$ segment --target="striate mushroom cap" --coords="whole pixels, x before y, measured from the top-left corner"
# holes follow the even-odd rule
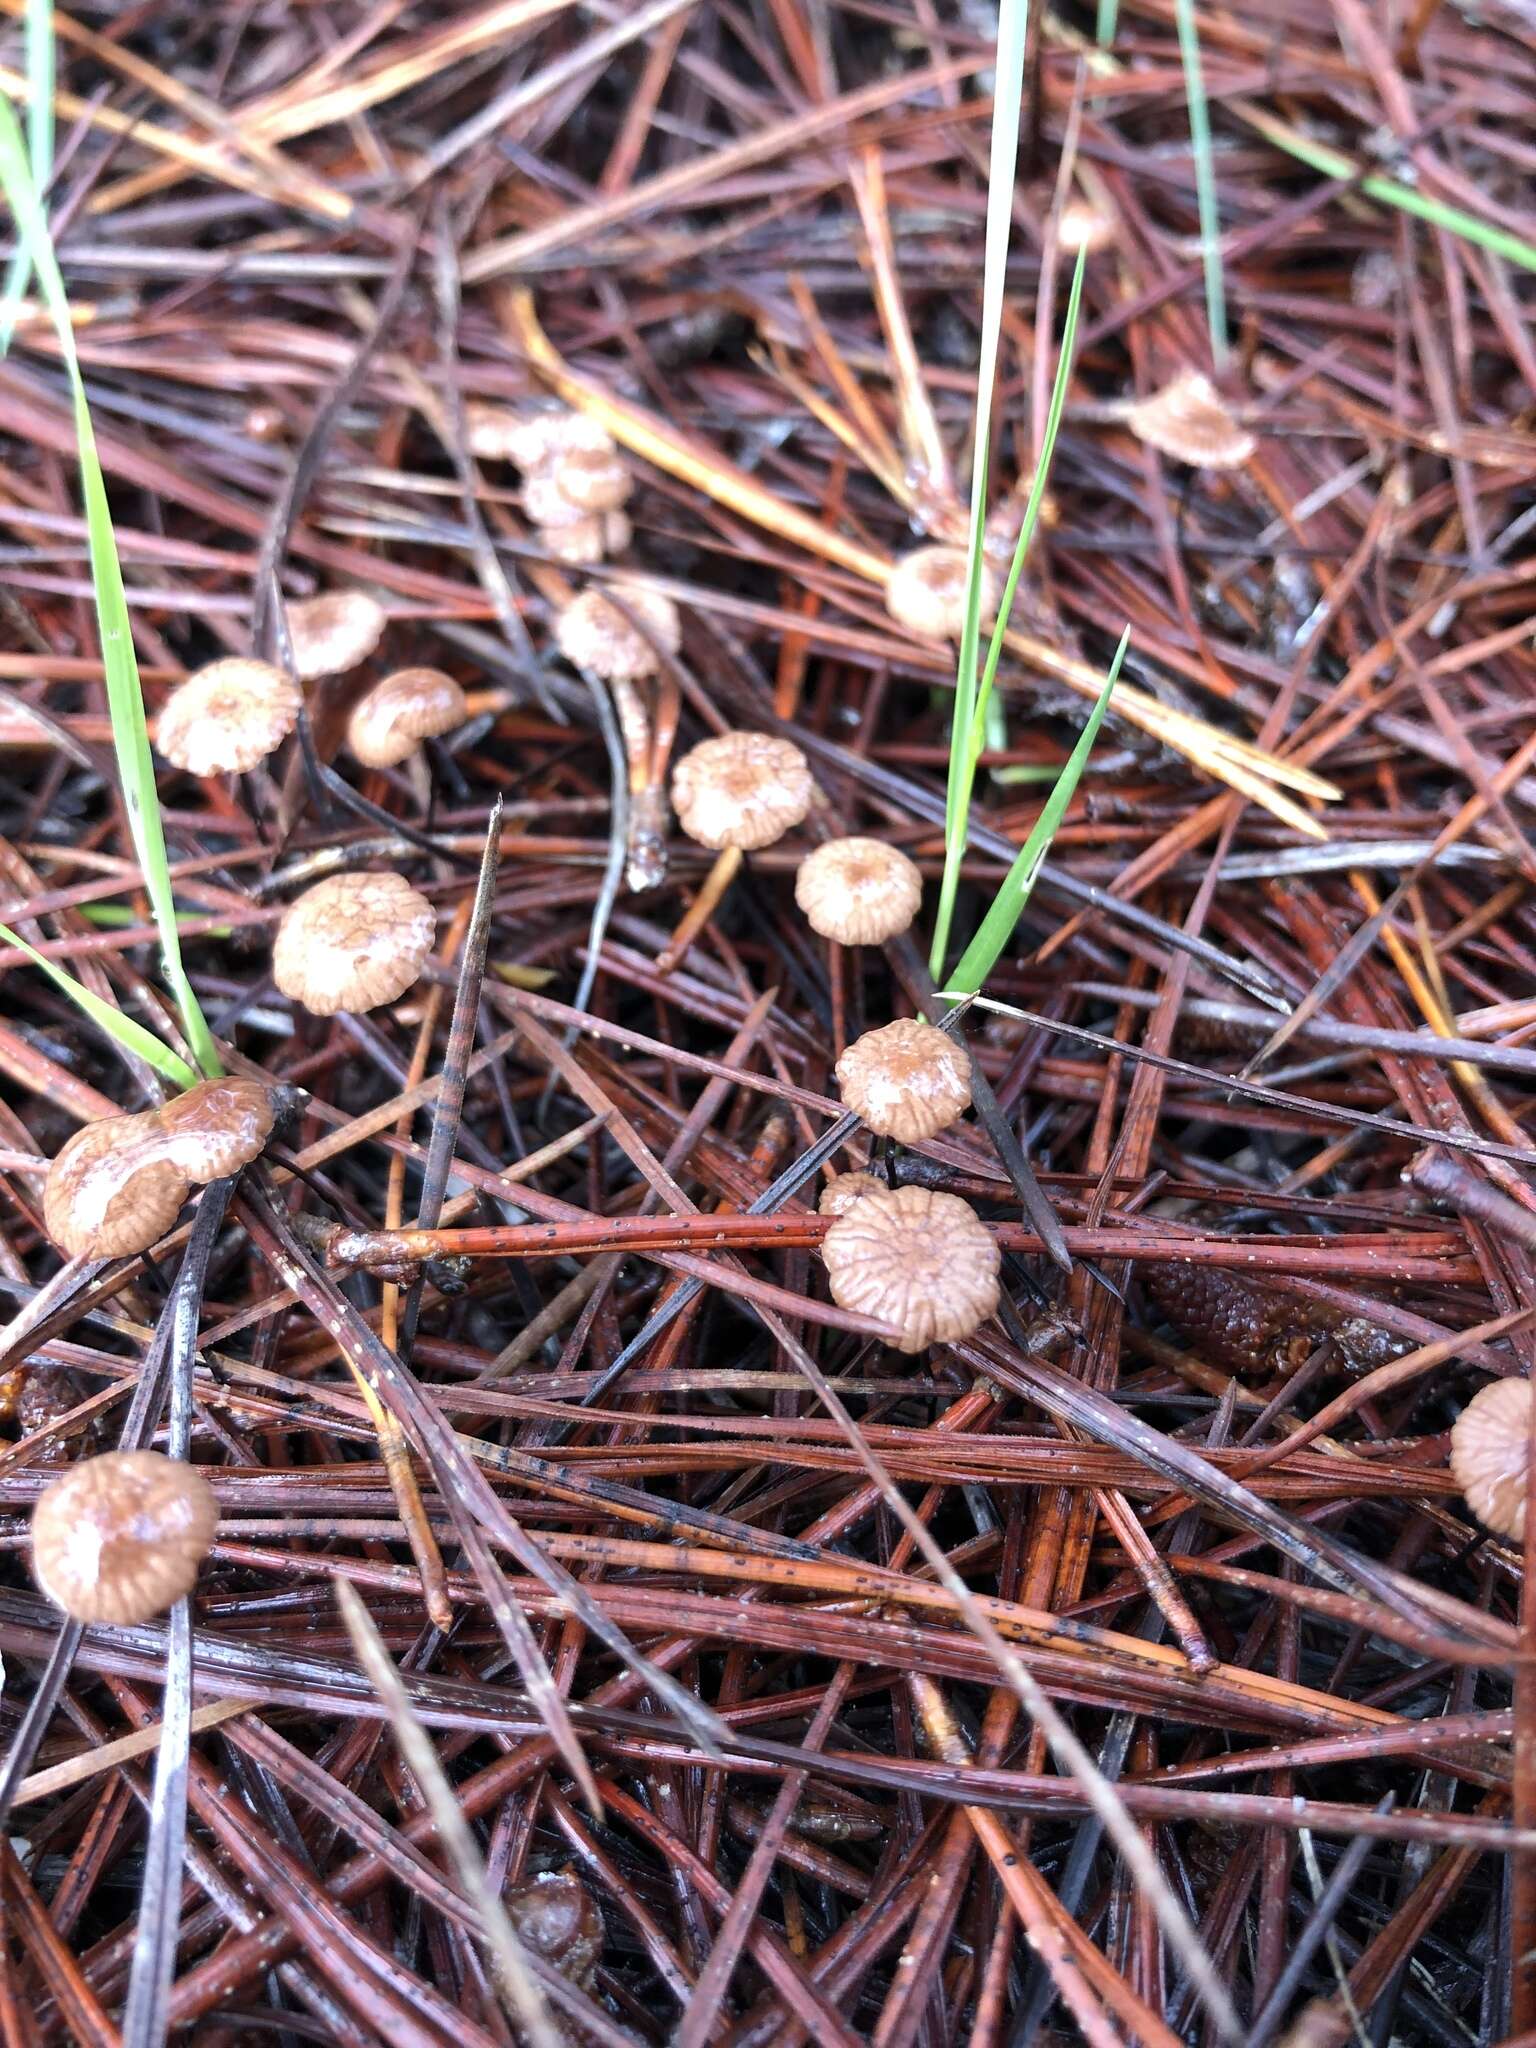
[[[548,472],[566,499],[586,512],[615,512],[626,504],[635,487],[632,474],[618,451],[610,446],[608,450],[575,447],[553,458]]]
[[[587,416],[562,407],[518,408],[474,401],[465,407],[468,448],[477,458],[490,461],[508,461],[525,470],[539,469],[561,453],[582,450],[600,453],[612,452],[615,445],[607,431]]]
[[[1451,1469],[1474,1515],[1490,1530],[1517,1543],[1523,1541],[1532,1420],[1532,1382],[1522,1378],[1502,1378],[1485,1385],[1459,1415],[1451,1431]]]
[[[394,1001],[415,983],[435,939],[435,918],[431,903],[396,873],[359,872],[331,876],[313,885],[292,903],[279,924],[272,955],[273,977],[280,992],[317,1015],[362,1012]]]
[[[358,665],[376,649],[387,623],[384,609],[376,599],[362,589],[350,588],[327,592],[287,604],[286,615],[296,674],[305,681],[343,673]]]
[[[464,692],[455,679],[436,668],[415,667],[392,672],[368,691],[356,704],[348,721],[347,740],[353,755],[367,767],[387,767],[397,765],[415,752],[421,741],[456,729],[468,716]]]
[[[227,657],[197,670],[171,693],[160,712],[156,728],[156,748],[172,766],[196,776],[248,772],[276,749],[296,724],[303,698],[297,682],[269,663],[245,657]]]
[[[885,599],[888,615],[911,634],[926,639],[959,639],[964,628],[968,574],[967,550],[949,544],[933,544],[897,558],[886,586]],[[1001,596],[1001,585],[995,569],[983,558],[980,618],[985,622],[993,616]]]
[[[50,1236],[68,1256],[95,1259],[124,1257],[146,1250],[172,1227],[189,1190],[189,1175],[167,1152],[164,1132],[156,1111],[102,1118],[75,1132],[51,1162],[45,1182],[43,1202],[45,1224]]]
[[[1197,371],[1185,371],[1160,390],[1127,406],[1125,417],[1138,438],[1171,457],[1197,468],[1221,469],[1241,466],[1254,453],[1256,437],[1236,421],[1209,379]]]
[[[921,905],[922,879],[919,869],[904,853],[880,840],[854,836],[827,841],[808,856],[797,872],[794,898],[811,926],[819,935],[842,945],[879,944],[910,929]]]
[[[519,494],[519,502],[531,523],[546,533],[560,531],[592,522],[597,515],[575,503],[561,488],[557,472],[552,466],[545,466],[527,473]]]
[[[844,1310],[874,1316],[900,1331],[894,1348],[910,1353],[967,1336],[995,1312],[998,1303],[1000,1255],[997,1245],[971,1208],[957,1197],[911,1185],[868,1193],[830,1227],[821,1247],[833,1298]]]
[[[844,1104],[873,1132],[908,1144],[922,1142],[952,1124],[971,1103],[970,1059],[965,1049],[936,1026],[916,1019],[900,1019],[868,1032],[846,1048],[834,1069]]]
[[[504,1896],[504,1905],[519,1941],[568,1980],[585,1990],[591,1986],[606,1943],[602,1913],[585,1884],[571,1872],[545,1871],[510,1889]]]
[[[873,1173],[861,1170],[847,1172],[833,1176],[822,1191],[818,1203],[818,1214],[835,1218],[843,1216],[857,1203],[869,1195],[883,1192],[887,1184]]]
[[[680,825],[690,838],[713,850],[732,848],[750,851],[771,845],[808,814],[815,790],[806,757],[790,742],[764,733],[736,730],[719,734],[698,744],[678,762],[673,774],[672,801]]]
[[[561,653],[577,668],[586,669],[607,682],[639,681],[657,673],[662,663],[659,651],[675,655],[680,645],[680,622],[676,604],[662,594],[643,590],[623,590],[623,602],[645,629],[642,633],[603,592],[589,587],[563,607],[554,620],[554,635]]]
[[[189,1182],[200,1185],[235,1173],[259,1156],[275,1121],[272,1092],[256,1079],[228,1076],[199,1083],[165,1104],[155,1115],[160,1129],[163,1155],[179,1168]]]
[[[74,1621],[129,1626],[153,1618],[190,1592],[215,1533],[219,1512],[208,1482],[195,1467],[149,1450],[111,1452],[81,1461],[47,1487],[34,1504],[31,1526],[34,1574],[43,1592]]]

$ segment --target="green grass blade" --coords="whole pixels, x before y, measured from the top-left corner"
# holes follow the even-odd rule
[[[982,923],[948,981],[946,995],[958,997],[975,995],[1009,942],[1083,772],[1117,680],[1128,645],[1130,627],[1125,628],[1103,688],[1073,750],[1026,841],[1018,853]]]
[[[130,1052],[136,1055],[178,1089],[186,1089],[196,1083],[197,1075],[177,1054],[133,1018],[102,999],[6,925],[0,923],[0,939],[25,953],[91,1021]]]
[[[1213,365],[1219,373],[1226,364],[1229,349],[1218,197],[1208,109],[1193,0],[1175,0],[1175,15],[1186,88],[1195,172],[1207,314]]]
[[[1100,47],[1106,48],[1112,44],[1116,33],[1118,17],[1118,0],[1098,0],[1095,40]]]
[[[1028,0],[1001,0],[995,70],[994,107],[990,148],[977,403],[972,472],[967,607],[960,646],[946,798],[945,858],[932,947],[932,970],[937,977],[946,951],[967,835],[969,804],[969,741],[975,696],[980,633],[980,603],[991,419],[1000,344],[1024,76]]]
[[[45,193],[51,176],[54,146],[54,110],[53,103],[55,60],[52,0],[26,0],[24,30],[27,89],[27,151],[32,182],[37,195]],[[8,351],[18,310],[30,277],[30,256],[24,240],[19,240],[8,269],[0,304],[0,356]]]
[[[67,296],[30,170],[20,128],[9,102],[0,97],[0,185],[21,236],[57,335],[72,393],[93,586],[118,772],[130,829],[161,941],[165,973],[195,1060],[205,1074],[222,1072],[211,1034],[181,960],[171,886],[131,626],[103,472],[99,460],[71,324]]]
[[[977,763],[985,740],[986,722],[1011,610],[1043,502],[1068,389],[1087,258],[1086,249],[1078,253],[1067,306],[1057,368],[1047,413],[1039,458],[989,644],[987,659],[972,709],[972,722],[965,791],[968,806]]]

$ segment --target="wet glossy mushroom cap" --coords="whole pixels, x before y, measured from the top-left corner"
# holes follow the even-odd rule
[[[353,708],[347,728],[347,742],[354,756],[367,767],[389,767],[407,759],[424,740],[457,729],[468,716],[463,689],[451,676],[431,667],[417,667],[395,671],[370,689]]]
[[[967,550],[956,546],[937,544],[917,549],[897,559],[885,589],[886,609],[893,620],[917,637],[958,640],[964,628],[968,574]],[[980,619],[987,622],[995,613],[1002,589],[994,569],[983,559]]]
[[[818,1202],[818,1214],[835,1218],[845,1215],[855,1204],[869,1195],[881,1193],[887,1184],[874,1174],[863,1171],[853,1171],[834,1176],[823,1189]]]
[[[1451,1469],[1472,1513],[1490,1530],[1517,1543],[1523,1541],[1532,1420],[1532,1385],[1526,1378],[1495,1379],[1479,1391],[1460,1414],[1451,1431]]]
[[[643,633],[604,592],[589,587],[562,608],[554,619],[554,635],[560,651],[570,663],[610,682],[639,681],[659,672],[662,653],[675,654],[680,645],[680,620],[673,600],[651,591],[624,589],[621,594],[624,605],[646,629]]]
[[[538,469],[560,454],[582,449],[600,453],[612,452],[615,444],[605,428],[582,414],[557,406],[510,407],[472,401],[465,409],[469,451],[483,461],[508,461],[525,470]]]
[[[921,905],[922,888],[921,872],[905,854],[881,841],[857,836],[832,840],[817,848],[798,868],[795,886],[796,902],[817,934],[842,945],[878,944],[909,929]]]
[[[758,732],[730,731],[700,742],[676,764],[672,785],[672,803],[682,830],[698,843],[714,850],[729,848],[755,850],[772,844],[807,815],[815,792],[809,766],[802,752],[789,741]]]
[[[591,1986],[604,1949],[605,1930],[601,1912],[587,1887],[573,1873],[549,1871],[540,1873],[505,1893],[503,1902],[515,1932],[523,1945],[583,1989]]]
[[[376,599],[360,589],[343,589],[292,602],[285,609],[295,669],[300,679],[309,680],[347,672],[374,652],[384,632],[386,613]]]
[[[164,1133],[156,1112],[102,1118],[74,1133],[51,1162],[44,1186],[44,1220],[50,1236],[68,1256],[95,1259],[124,1257],[146,1250],[172,1227],[189,1190],[189,1175],[167,1154]]]
[[[203,1184],[238,1172],[259,1155],[274,1124],[273,1092],[260,1082],[246,1077],[229,1076],[201,1082],[165,1104],[157,1114],[163,1152],[193,1184]]]
[[[997,1310],[1000,1257],[996,1243],[969,1206],[955,1196],[914,1186],[870,1192],[829,1228],[822,1249],[833,1298],[843,1309],[876,1317],[899,1330],[894,1347],[909,1354],[968,1335]]]
[[[949,1126],[971,1103],[970,1062],[967,1051],[935,1026],[916,1019],[901,1019],[866,1033],[846,1049],[834,1069],[843,1101],[875,1133],[906,1143],[919,1143]]]
[[[215,1533],[219,1511],[208,1483],[194,1467],[149,1450],[112,1452],[80,1462],[46,1488],[34,1504],[31,1527],[34,1574],[44,1593],[72,1619],[87,1623],[134,1625],[161,1613],[190,1592]]]
[[[416,982],[435,938],[435,919],[431,904],[396,873],[345,873],[320,881],[295,900],[280,922],[273,950],[273,976],[279,991],[317,1015],[365,1011],[394,1001]]]
[[[156,724],[156,748],[177,769],[198,776],[247,772],[275,750],[296,724],[303,697],[297,683],[269,663],[243,657],[228,657],[197,670],[167,698]]]
[[[1187,370],[1158,392],[1127,407],[1125,415],[1136,437],[1173,458],[1195,467],[1220,469],[1239,466],[1248,460],[1256,446],[1255,436],[1236,421],[1209,380],[1200,372]]]

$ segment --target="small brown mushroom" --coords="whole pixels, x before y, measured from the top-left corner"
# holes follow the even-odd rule
[[[730,730],[699,743],[678,762],[673,774],[672,799],[679,823],[690,838],[711,849],[757,850],[772,844],[807,815],[815,792],[808,763],[800,750],[787,740],[758,732]]]
[[[42,1491],[34,1506],[31,1524],[34,1575],[44,1593],[74,1621],[124,1626],[143,1622],[166,1610],[190,1592],[216,1532],[219,1510],[207,1481],[192,1465],[146,1450],[111,1452],[81,1461]]]
[[[286,617],[296,675],[305,681],[343,673],[358,665],[375,650],[383,634],[387,616],[378,601],[362,589],[351,588],[328,592],[287,604]]]
[[[924,639],[959,639],[964,628],[968,582],[968,550],[947,544],[927,545],[896,559],[886,586],[885,598],[888,615],[909,632]],[[994,568],[982,557],[980,618],[985,623],[994,616],[1003,588]]]
[[[559,454],[580,450],[602,453],[613,452],[615,445],[607,430],[586,415],[558,406],[511,407],[474,401],[465,407],[468,448],[479,460],[508,461],[525,470],[539,469]]]
[[[886,1185],[879,1177],[866,1171],[851,1171],[833,1176],[822,1191],[818,1203],[818,1214],[836,1218],[845,1215],[855,1204],[869,1195],[882,1192]]]
[[[588,1990],[593,1985],[606,1940],[601,1911],[585,1884],[572,1872],[545,1871],[537,1874],[504,1894],[504,1904],[518,1939],[532,1952],[581,1989]]]
[[[554,620],[554,636],[561,653],[577,668],[588,670],[603,680],[615,683],[640,681],[656,674],[661,666],[661,653],[674,654],[680,645],[680,623],[676,605],[660,592],[625,588],[621,593],[625,608],[635,614],[643,632],[602,591],[589,587],[561,608]]]
[[[587,515],[568,525],[538,529],[537,537],[550,557],[572,566],[592,566],[604,560],[605,556],[618,554],[627,548],[632,537],[631,523],[623,512]]]
[[[414,667],[393,672],[367,691],[352,710],[347,729],[348,745],[358,760],[368,767],[386,767],[400,764],[416,751],[421,741],[455,730],[469,715],[464,691],[452,677],[433,667]]]
[[[616,449],[572,448],[557,455],[550,463],[548,473],[559,490],[570,503],[589,513],[605,513],[621,510],[632,494],[634,486],[632,474]]]
[[[1451,1430],[1450,1467],[1472,1513],[1494,1533],[1518,1543],[1524,1539],[1528,1472],[1531,1445],[1533,1392],[1531,1382],[1523,1378],[1501,1378],[1484,1385],[1461,1412]]]
[[[275,1122],[272,1091],[256,1080],[236,1075],[201,1082],[166,1103],[156,1114],[164,1156],[181,1169],[191,1183],[199,1185],[234,1174],[259,1155]]]
[[[833,1298],[843,1309],[876,1317],[902,1333],[893,1342],[898,1350],[913,1354],[936,1342],[951,1342],[970,1334],[995,1312],[998,1303],[1000,1256],[997,1245],[971,1208],[957,1197],[911,1185],[868,1193],[830,1227],[821,1247]]]
[[[70,1257],[98,1259],[125,1257],[145,1250],[173,1226],[190,1187],[189,1173],[166,1152],[165,1135],[156,1111],[102,1118],[76,1131],[51,1162],[44,1186],[44,1218],[50,1237]]]
[[[1254,452],[1256,441],[1254,435],[1237,422],[1207,377],[1197,371],[1184,371],[1164,388],[1127,406],[1125,417],[1138,438],[1172,458],[1197,468],[1221,469],[1242,466]]]
[[[155,738],[159,752],[174,767],[196,776],[247,772],[275,750],[296,724],[303,697],[297,683],[269,663],[239,656],[220,659],[194,672],[168,697],[157,719]]]
[[[1085,198],[1078,197],[1067,202],[1060,213],[1057,234],[1059,248],[1065,253],[1074,256],[1085,250],[1091,256],[1111,245],[1116,237],[1116,226],[1112,217]]]
[[[938,1027],[916,1019],[900,1019],[868,1032],[846,1048],[834,1069],[844,1104],[874,1132],[905,1144],[920,1143],[949,1126],[971,1103],[970,1059],[966,1051]]]
[[[919,869],[904,853],[880,840],[856,836],[830,840],[819,847],[800,865],[795,882],[795,900],[815,932],[841,945],[879,944],[909,929],[921,905],[922,879]]]
[[[331,876],[308,888],[286,911],[278,927],[272,955],[273,976],[279,991],[317,1015],[362,1012],[394,1001],[416,982],[435,938],[435,918],[431,904],[398,874],[365,872]]]

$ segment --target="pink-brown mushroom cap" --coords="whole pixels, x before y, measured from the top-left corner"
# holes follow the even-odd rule
[[[846,1214],[855,1204],[869,1195],[882,1192],[887,1184],[873,1173],[857,1170],[835,1175],[828,1181],[821,1194],[818,1203],[818,1214],[836,1218]]]
[[[236,655],[218,660],[194,672],[167,697],[156,723],[156,745],[163,758],[182,771],[197,776],[248,772],[275,750],[296,724],[303,699],[297,682],[269,663]]]
[[[968,558],[966,549],[948,544],[931,544],[897,558],[886,586],[885,598],[887,613],[910,633],[925,639],[959,639],[965,625]],[[982,558],[980,616],[984,623],[993,617],[1002,592],[995,568]]]
[[[1137,437],[1172,458],[1198,468],[1220,469],[1241,466],[1254,453],[1256,437],[1235,419],[1207,377],[1197,371],[1185,371],[1160,390],[1127,406],[1126,417]]]
[[[918,867],[900,850],[873,838],[853,836],[828,841],[814,850],[800,866],[795,881],[796,902],[817,934],[843,945],[879,944],[910,929],[921,905],[922,877]]]
[[[914,1186],[869,1192],[836,1221],[827,1232],[822,1249],[833,1299],[844,1309],[881,1319],[901,1333],[891,1341],[896,1349],[910,1353],[967,1336],[997,1310],[1000,1258],[997,1244],[968,1205],[955,1196]]]
[[[271,1090],[262,1082],[242,1076],[226,1076],[200,1082],[169,1101],[156,1113],[164,1156],[171,1160],[193,1184],[203,1184],[235,1173],[259,1156],[274,1124],[274,1105]]]
[[[296,674],[305,681],[347,672],[368,657],[379,644],[387,619],[380,602],[362,589],[338,589],[287,604],[286,618]]]
[[[362,1012],[394,1001],[416,982],[435,938],[435,917],[431,904],[398,874],[365,872],[331,876],[312,886],[293,902],[280,921],[272,956],[273,978],[281,993],[318,1015]]]
[[[815,791],[807,759],[792,743],[768,734],[740,730],[723,733],[699,743],[676,764],[672,785],[673,806],[682,829],[698,843],[714,850],[733,848],[750,851],[771,845],[807,816]]]
[[[638,626],[602,590],[587,588],[560,609],[554,620],[555,641],[567,661],[610,682],[639,681],[658,673],[663,655],[676,653],[682,639],[677,606],[662,593],[626,588],[619,593],[625,608],[634,613]]]
[[[189,1464],[147,1450],[115,1451],[81,1461],[43,1490],[33,1508],[31,1531],[34,1575],[45,1594],[74,1621],[132,1626],[163,1612],[191,1591],[199,1568],[212,1543],[218,1520],[217,1504],[205,1477]]]
[[[393,672],[371,688],[352,709],[347,728],[348,745],[357,759],[368,767],[395,766],[414,753],[422,741],[457,729],[468,716],[464,691],[454,678],[433,667],[414,667]]]
[[[1523,1542],[1532,1423],[1532,1384],[1525,1378],[1505,1378],[1492,1381],[1477,1393],[1459,1415],[1451,1431],[1451,1469],[1474,1515],[1493,1532],[1514,1542]]]
[[[971,1070],[968,1052],[935,1026],[916,1019],[902,1019],[870,1031],[847,1047],[834,1068],[844,1104],[875,1133],[908,1144],[923,1142],[951,1124],[971,1105]]]
[[[156,1111],[102,1118],[76,1131],[51,1162],[44,1185],[43,1216],[50,1236],[69,1257],[104,1259],[129,1256],[147,1249],[172,1227],[189,1190],[189,1174],[167,1153],[165,1135]]]

